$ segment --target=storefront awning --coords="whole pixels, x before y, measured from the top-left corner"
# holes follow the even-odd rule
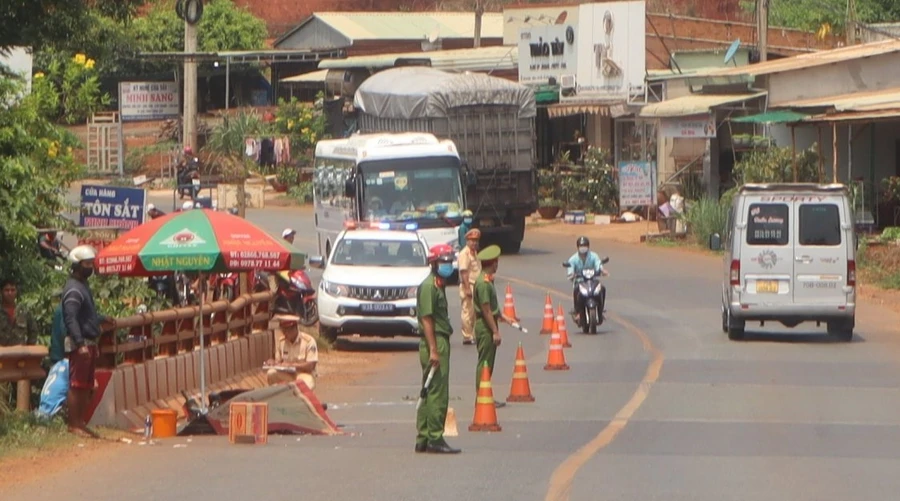
[[[802,113],[791,110],[775,110],[753,115],[731,118],[730,121],[736,123],[769,124],[774,124],[798,122],[810,115],[807,113]]]
[[[536,104],[549,104],[558,102],[560,91],[560,85],[542,85],[534,88],[535,98]]]
[[[547,107],[549,117],[554,118],[582,114],[617,117],[629,114],[624,101],[620,100],[607,101],[561,102]]]
[[[326,70],[319,70],[308,73],[298,75],[280,79],[279,83],[324,83],[326,79],[329,70],[325,69]]]
[[[708,113],[710,109],[722,105],[742,102],[763,96],[767,93],[763,91],[747,94],[694,94],[647,105],[641,109],[639,116],[643,118],[663,118],[702,115]]]

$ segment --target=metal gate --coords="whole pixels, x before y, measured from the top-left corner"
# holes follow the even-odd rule
[[[89,171],[99,173],[114,173],[123,174],[123,132],[119,112],[99,112],[92,115],[88,122],[87,161]]]

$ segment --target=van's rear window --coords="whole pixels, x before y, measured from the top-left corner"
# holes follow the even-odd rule
[[[833,246],[840,245],[841,239],[840,219],[838,206],[834,204],[802,204],[799,209],[799,244],[809,246]]]
[[[786,245],[789,240],[789,228],[788,224],[789,208],[787,204],[750,204],[747,231],[747,245],[766,245],[775,246]]]

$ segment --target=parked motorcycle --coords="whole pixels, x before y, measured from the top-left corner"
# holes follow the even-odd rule
[[[149,286],[156,294],[159,299],[166,299],[173,305],[179,305],[179,299],[175,283],[174,275],[158,275],[149,277]]]
[[[573,315],[573,320],[581,329],[583,333],[597,334],[597,326],[602,325],[604,319],[605,297],[601,296],[602,284],[596,271],[592,268],[585,268],[581,271],[580,278],[583,280],[577,284],[579,295],[580,293],[582,310],[579,315]],[[605,264],[609,262],[609,258],[606,257],[601,260],[601,265]],[[562,267],[571,268],[570,262],[564,262]]]
[[[211,287],[213,291],[213,300],[225,300],[231,302],[238,296],[239,290],[239,274],[235,272],[230,272],[226,273],[219,273],[211,276]]]
[[[316,299],[316,291],[306,270],[301,269],[288,272],[279,272],[275,274],[277,286],[275,302],[275,311],[279,313],[288,313],[299,316],[301,325],[308,326],[314,325],[318,320],[318,315]]]
[[[182,272],[176,272],[174,276],[177,292],[178,306],[186,306],[199,303],[199,295],[192,283],[192,278]]]

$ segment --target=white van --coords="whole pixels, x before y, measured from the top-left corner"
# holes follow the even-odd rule
[[[710,236],[709,247],[714,250],[724,250],[724,278],[722,292],[722,328],[733,341],[743,339],[746,322],[759,322],[762,327],[766,321],[779,322],[788,327],[794,327],[802,322],[826,323],[828,333],[843,341],[851,341],[855,324],[856,277],[855,256],[857,242],[847,187],[840,184],[748,184],[741,187],[733,200],[724,237],[716,234]]]

